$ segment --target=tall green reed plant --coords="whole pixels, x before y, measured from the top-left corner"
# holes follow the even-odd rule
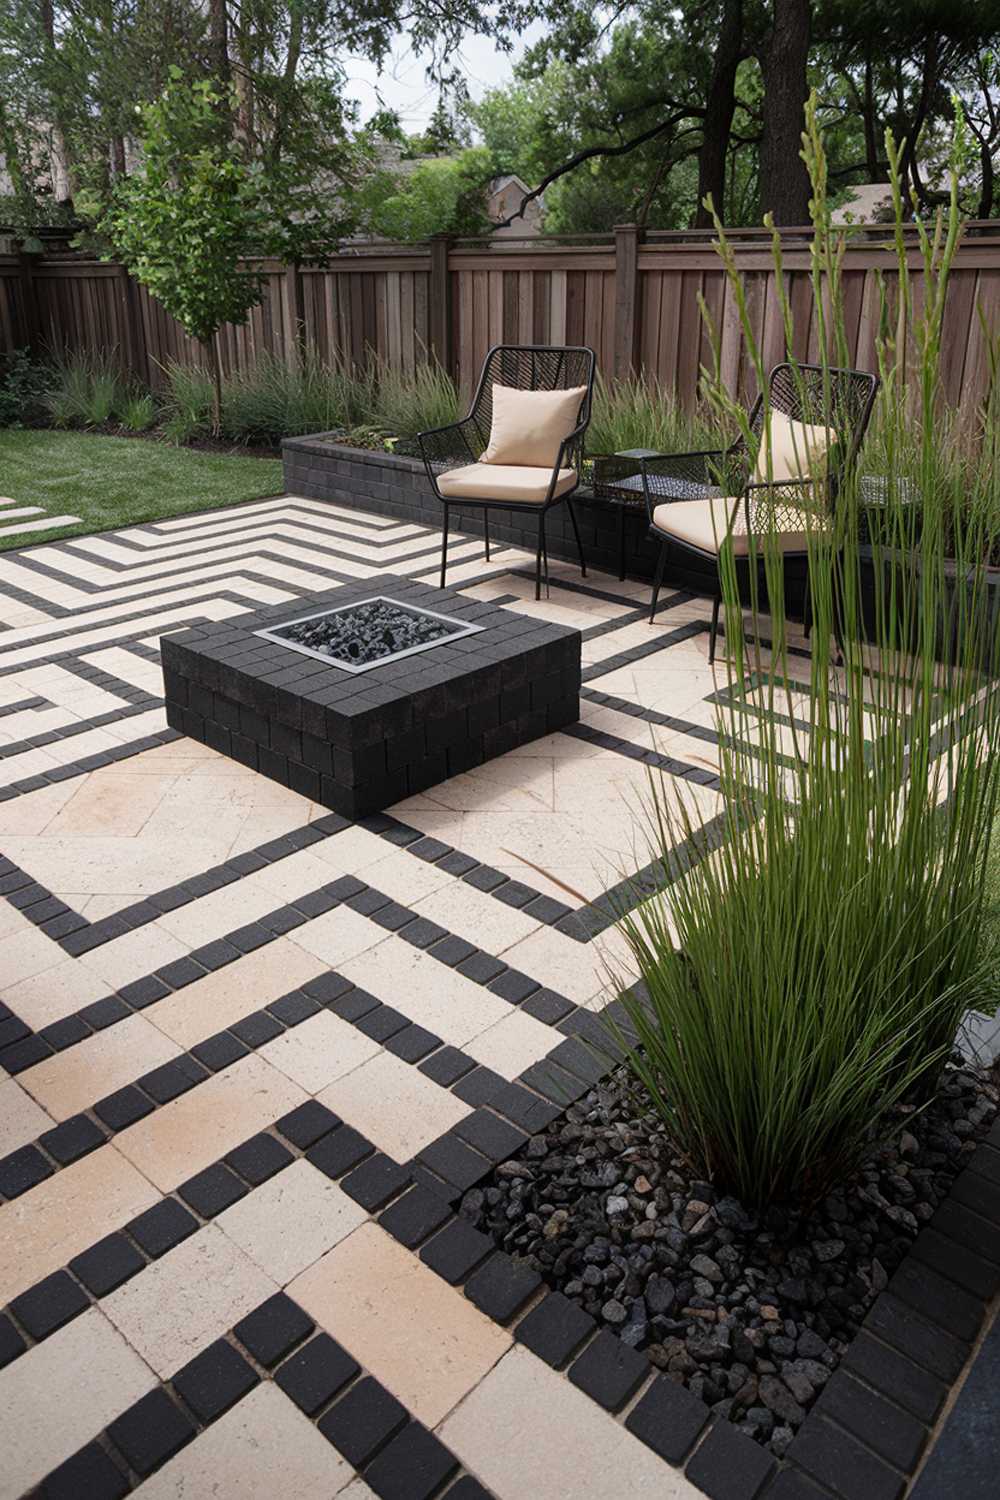
[[[917,224],[923,296],[914,296],[895,145],[888,139],[897,220],[886,263],[894,272],[895,317],[885,277],[884,330],[878,345],[886,465],[884,505],[872,536],[855,475],[847,475],[832,518],[807,521],[807,567],[814,622],[808,663],[795,653],[776,518],[759,515],[747,570],[724,544],[720,557],[727,648],[726,683],[719,723],[725,838],[692,872],[624,915],[619,924],[645,989],[625,998],[634,1037],[622,1036],[629,1062],[691,1165],[752,1205],[781,1200],[809,1205],[847,1175],[885,1133],[900,1101],[925,1101],[951,1046],[963,1013],[985,978],[980,936],[985,871],[997,796],[999,642],[986,565],[997,548],[1000,512],[996,465],[980,459],[970,467],[941,441],[939,365],[948,277],[961,229],[954,169],[950,207],[931,225]],[[813,421],[839,428],[831,368],[848,364],[841,276],[843,243],[831,228],[826,199],[826,166],[812,103],[802,150],[812,179],[815,230],[811,267],[823,390]],[[648,816],[652,849],[670,878],[672,846],[702,840],[698,816],[665,785],[654,789]],[[766,374],[733,252],[718,222],[718,246],[761,388]],[[714,369],[704,372],[705,391],[720,416],[738,426],[752,458],[759,440],[721,379],[717,352]],[[790,349],[796,341],[775,234],[775,284]]]

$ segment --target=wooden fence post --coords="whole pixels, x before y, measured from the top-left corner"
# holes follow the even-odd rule
[[[41,357],[44,351],[44,331],[35,273],[37,255],[21,250],[17,255],[21,293],[23,323],[30,355],[35,358]]]
[[[615,256],[615,321],[614,374],[617,379],[627,379],[638,372],[638,251],[641,230],[634,224],[614,226]]]
[[[126,364],[133,376],[145,387],[151,386],[149,361],[137,285],[124,265],[118,264],[116,268],[120,290],[121,324],[124,335],[124,347],[122,352]]]
[[[285,352],[288,363],[297,368],[302,362],[305,351],[305,310],[303,280],[300,265],[290,262],[286,266],[284,275],[285,293]]]
[[[428,312],[428,326],[431,356],[448,373],[453,373],[453,342],[452,307],[449,268],[450,238],[446,235],[433,236],[430,242],[430,262]]]

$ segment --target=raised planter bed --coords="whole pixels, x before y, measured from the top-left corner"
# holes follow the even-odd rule
[[[957,1177],[930,1198],[916,1228],[905,1229],[893,1265],[864,1293],[855,1320],[856,1333],[838,1349],[807,1325],[792,1336],[779,1312],[773,1336],[793,1341],[790,1358],[775,1352],[773,1381],[785,1384],[786,1364],[813,1387],[808,1409],[787,1429],[776,1453],[727,1407],[731,1398],[693,1389],[680,1368],[664,1369],[586,1308],[578,1294],[548,1268],[516,1252],[517,1221],[505,1232],[491,1232],[488,1203],[501,1220],[523,1165],[541,1164],[561,1131],[603,1108],[593,1053],[574,1036],[558,1053],[560,1066],[538,1065],[523,1080],[542,1090],[544,1069],[550,1069],[549,1097],[575,1097],[576,1103],[479,1180],[438,1185],[467,1227],[445,1228],[420,1254],[486,1312],[514,1330],[517,1339],[609,1411],[627,1410],[624,1424],[712,1500],[900,1500],[940,1434],[948,1435],[950,1396],[968,1375],[977,1375],[980,1388],[990,1372],[991,1349],[979,1376],[976,1344],[1000,1294],[1000,1122],[981,1119],[966,1140]],[[546,1240],[546,1227],[559,1211],[557,1193],[542,1189],[537,1217],[540,1240],[563,1252],[563,1225]],[[687,1235],[707,1213],[727,1246],[726,1215],[738,1208],[712,1194],[712,1203],[702,1200]],[[989,1471],[991,1454],[999,1456],[992,1422],[977,1440],[975,1472]],[[444,1136],[420,1172],[449,1170]],[[457,1276],[445,1243],[458,1243],[469,1269]],[[849,1207],[839,1238],[850,1241],[855,1209]],[[953,1490],[920,1489],[921,1500],[938,1500]],[[386,1214],[394,1233],[402,1215],[401,1204]],[[572,1184],[572,1172],[563,1171],[546,1183]],[[973,1388],[972,1421],[983,1404]],[[936,1128],[947,1128],[948,1111],[939,1112]],[[969,1500],[984,1500],[989,1491],[973,1490]],[[456,1127],[455,1147],[461,1150],[463,1127]],[[618,1196],[618,1182],[602,1192]]]
[[[422,461],[411,457],[349,447],[328,434],[284,439],[281,450],[288,493],[353,507],[440,530],[443,509],[430,490]],[[585,486],[575,495],[583,549],[589,565],[616,575],[619,570],[620,542],[620,507],[597,498]],[[626,540],[626,571],[636,577],[653,577],[658,548],[648,538],[644,516],[627,517]],[[498,508],[490,511],[490,534],[493,541],[517,546],[533,554],[537,543],[537,523],[530,517],[523,521],[517,513]],[[578,554],[566,506],[555,506],[546,519],[546,537],[550,555],[578,563]],[[459,517],[462,531],[470,535],[483,535],[482,518],[470,510]]]

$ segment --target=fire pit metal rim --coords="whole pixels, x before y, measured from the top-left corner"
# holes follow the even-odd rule
[[[355,675],[365,673],[415,654],[430,650],[437,646],[451,643],[463,637],[483,631],[483,626],[459,620],[452,616],[385,595],[374,595],[284,621],[273,628],[255,630],[253,634],[286,648],[311,657],[331,666]],[[354,610],[373,603],[389,604],[400,610],[439,620],[451,627],[447,635],[393,652],[359,665],[350,664],[300,643],[291,640],[279,633],[291,626],[332,615]]]

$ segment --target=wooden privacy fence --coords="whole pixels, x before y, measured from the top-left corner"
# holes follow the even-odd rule
[[[488,347],[495,342],[582,343],[593,347],[606,377],[645,369],[688,405],[695,399],[700,367],[711,360],[709,339],[698,305],[702,297],[720,334],[723,372],[732,391],[751,395],[754,384],[735,301],[708,233],[641,232],[625,225],[611,237],[499,245],[437,240],[423,247],[359,246],[319,267],[298,270],[270,261],[256,263],[265,293],[244,327],[227,326],[217,335],[224,369],[247,369],[264,353],[295,361],[304,348],[324,361],[344,360],[361,367],[375,356],[407,371],[433,352],[467,391],[472,387]],[[35,257],[0,256],[0,350],[26,346],[59,354],[114,352],[144,385],[159,386],[168,361],[204,362],[204,352],[121,267],[64,251]],[[943,382],[948,402],[973,410],[989,390],[991,338],[1000,330],[1000,221],[969,225],[959,248],[945,312]],[[873,370],[884,295],[893,317],[898,280],[885,228],[852,231],[845,251],[843,272],[848,344],[852,365]],[[743,271],[751,321],[769,366],[785,356],[785,340],[769,237],[763,230],[733,230],[736,265]],[[816,357],[817,324],[809,275],[809,230],[782,231],[783,272],[794,317],[793,354],[801,360]],[[923,273],[915,233],[906,231],[916,299],[922,296]]]

